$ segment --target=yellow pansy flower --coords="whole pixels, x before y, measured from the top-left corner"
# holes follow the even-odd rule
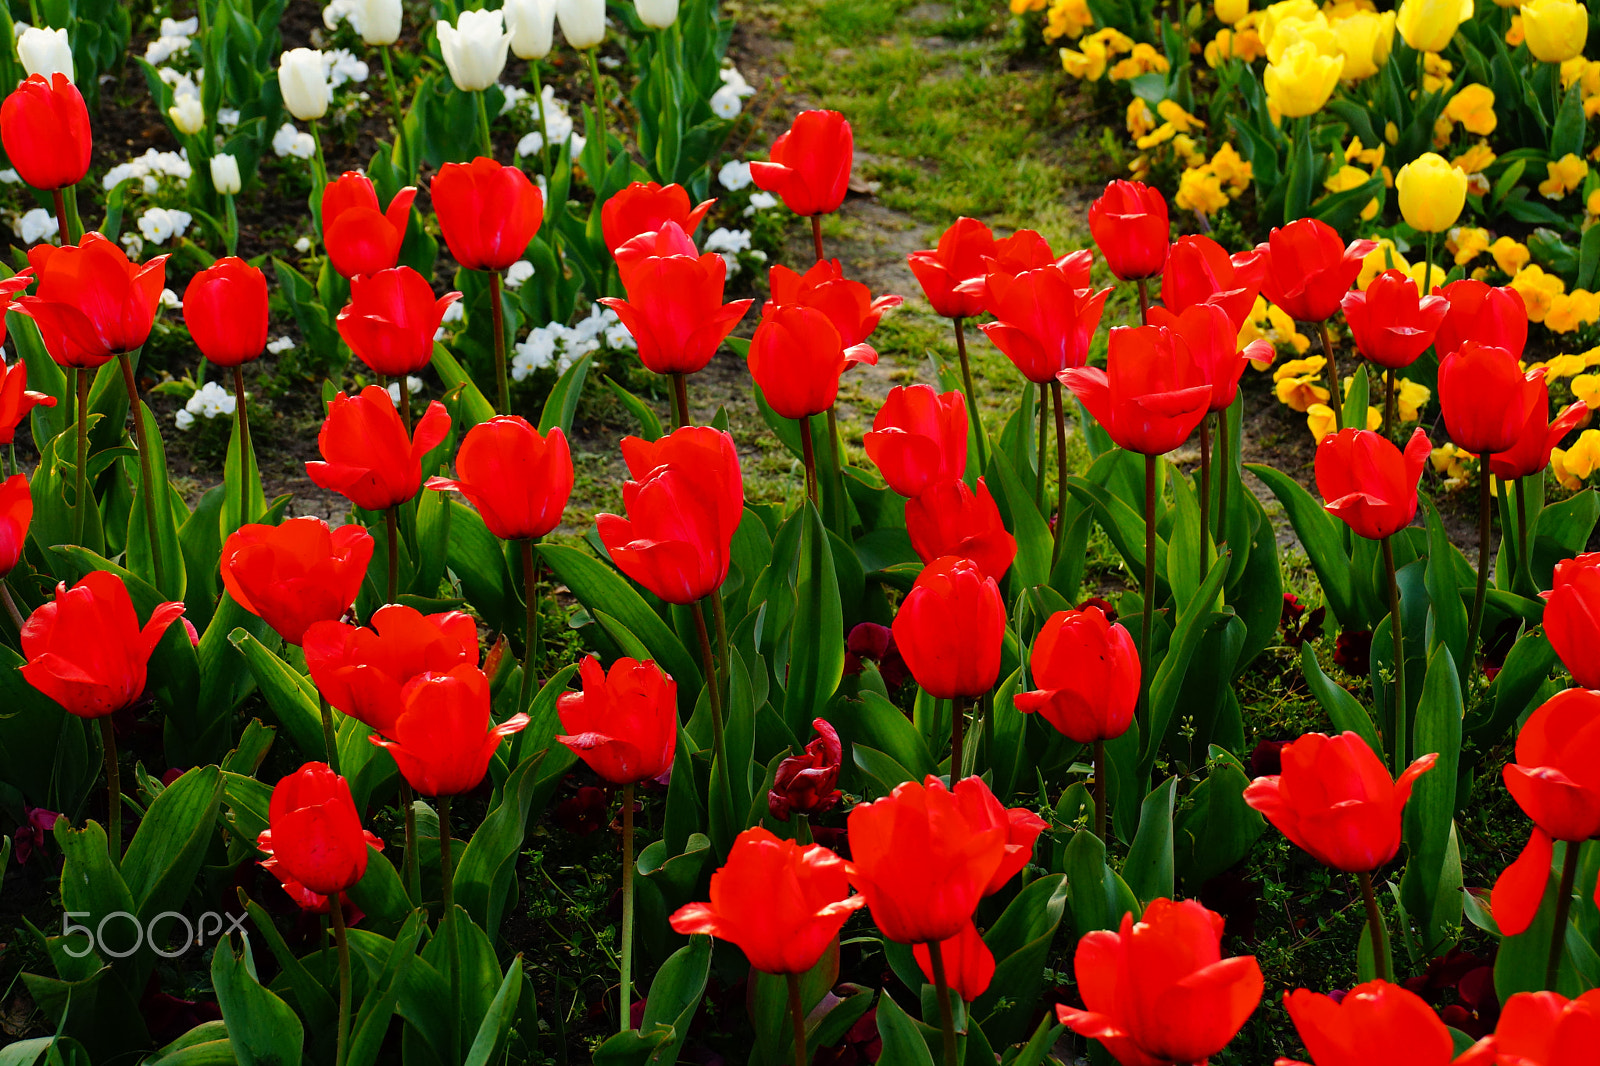
[[[1494,108],[1495,98],[1492,90],[1485,85],[1471,84],[1456,92],[1447,103],[1444,113],[1452,122],[1460,124],[1473,134],[1485,136],[1493,132],[1498,124]]]
[[[1274,382],[1287,378],[1303,376],[1313,376],[1321,374],[1326,364],[1325,358],[1320,356],[1314,356],[1303,358],[1297,358],[1278,364],[1273,373]]]
[[[1084,38],[1083,44],[1098,43],[1103,45],[1109,57],[1131,52],[1135,46],[1133,39],[1120,31],[1112,27],[1106,27]]]
[[[1126,111],[1125,122],[1128,133],[1135,138],[1139,138],[1150,132],[1156,125],[1155,116],[1143,98],[1135,97],[1129,104]]]
[[[1190,167],[1183,172],[1173,203],[1180,208],[1193,211],[1201,215],[1209,216],[1227,205],[1229,200],[1216,174],[1207,167]]]
[[[1318,378],[1311,376],[1280,378],[1275,384],[1275,391],[1279,401],[1294,410],[1303,413],[1307,412],[1313,404],[1326,403],[1329,397],[1329,391],[1318,383]]]
[[[1205,158],[1204,153],[1199,144],[1187,134],[1178,134],[1172,141],[1173,151],[1186,167],[1199,167],[1205,165]]]
[[[1314,440],[1319,441],[1335,431],[1337,427],[1334,412],[1327,404],[1319,402],[1310,405],[1306,410],[1308,428]],[[1382,424],[1382,414],[1369,406],[1366,415],[1366,429],[1377,430]]]
[[[1141,42],[1135,44],[1130,54],[1115,64],[1110,71],[1110,79],[1114,81],[1131,79],[1147,73],[1166,73],[1170,66],[1165,56],[1147,43]]]
[[[1059,49],[1059,55],[1064,71],[1072,77],[1088,81],[1098,81],[1105,73],[1107,66],[1107,51],[1103,42],[1086,40],[1082,44],[1082,52],[1064,48]]]
[[[1347,146],[1344,153],[1346,162],[1360,165],[1375,169],[1381,166],[1386,155],[1387,145],[1380,143],[1371,148],[1365,147],[1359,137],[1352,137],[1351,143]]]
[[[1410,264],[1399,251],[1390,238],[1379,238],[1375,247],[1364,258],[1356,282],[1357,289],[1365,291],[1377,275],[1391,269],[1410,270]]]
[[[1569,449],[1552,448],[1551,459],[1551,469],[1562,486],[1573,491],[1581,489],[1586,480],[1600,464],[1600,429],[1585,429]]]
[[[1508,275],[1515,275],[1530,261],[1530,253],[1526,246],[1507,236],[1501,236],[1490,245],[1488,250],[1499,269]]]
[[[1406,269],[1407,276],[1415,283],[1420,294],[1425,295],[1432,289],[1443,285],[1448,272],[1440,266],[1423,261],[1412,264]]]
[[[1304,354],[1310,346],[1309,338],[1297,331],[1295,322],[1286,312],[1274,305],[1269,304],[1263,297],[1257,296],[1250,313],[1238,335],[1238,347],[1241,351],[1256,340],[1264,339],[1276,347],[1287,344],[1300,354]],[[1266,367],[1258,365],[1258,370]]]
[[[1431,398],[1431,391],[1426,385],[1402,377],[1397,383],[1396,405],[1398,417],[1402,423],[1415,422],[1419,420],[1421,409],[1425,407]]]
[[[1484,143],[1480,142],[1469,148],[1464,152],[1452,158],[1452,163],[1469,175],[1483,173],[1494,161],[1497,155]]]
[[[1048,44],[1064,36],[1076,40],[1087,30],[1094,25],[1094,19],[1088,8],[1086,0],[1053,0],[1049,9],[1046,26],[1043,32],[1043,38]]]
[[[1539,265],[1530,263],[1521,269],[1509,282],[1509,287],[1515,289],[1523,299],[1529,320],[1535,322],[1543,322],[1550,309],[1553,296],[1565,291],[1565,285],[1561,278],[1546,273]]]
[[[1220,180],[1230,187],[1230,191],[1235,195],[1245,190],[1253,179],[1253,166],[1249,161],[1244,159],[1230,143],[1224,143],[1213,155],[1208,165]]]
[[[1585,403],[1592,412],[1600,409],[1600,375],[1584,373],[1574,377],[1570,383],[1570,388],[1575,398]]]
[[[1009,6],[1012,13],[1020,15],[1027,12],[1043,10],[1049,0],[1010,0]]]
[[[1445,247],[1446,251],[1452,254],[1456,265],[1465,265],[1488,249],[1490,245],[1490,236],[1488,230],[1478,227],[1458,227],[1450,229]]]
[[[1600,215],[1600,187],[1588,194],[1585,206],[1586,213],[1592,216]]]
[[[1156,110],[1161,119],[1175,126],[1178,132],[1187,133],[1205,129],[1205,123],[1193,115],[1187,112],[1173,100],[1164,99],[1157,104]]]
[[[1578,188],[1583,182],[1588,173],[1588,163],[1573,153],[1568,153],[1560,161],[1546,163],[1548,178],[1539,184],[1539,193],[1550,199],[1559,199]]]

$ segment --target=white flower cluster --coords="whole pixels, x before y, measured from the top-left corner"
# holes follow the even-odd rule
[[[293,156],[300,159],[310,159],[315,153],[315,142],[311,134],[297,129],[292,123],[286,122],[275,133],[272,140],[273,151],[280,157]]]
[[[182,210],[157,207],[152,207],[144,212],[139,219],[138,228],[144,239],[159,246],[171,238],[183,236],[193,219],[191,214]]]
[[[162,19],[159,35],[148,44],[144,58],[151,65],[158,66],[166,62],[176,54],[188,51],[191,45],[191,38],[198,30],[198,17],[193,17],[184,20]]]
[[[570,143],[572,156],[580,155],[586,139],[577,133],[566,102],[555,96],[553,85],[544,85],[542,92],[544,103],[546,125],[552,144]],[[544,138],[539,130],[533,129],[518,142],[516,154],[524,158],[537,156],[543,148]],[[537,122],[537,105],[534,109],[534,121]]]
[[[341,22],[348,21],[353,29],[360,33],[359,21],[360,7],[360,0],[332,0],[322,9],[322,19],[325,28],[331,32],[336,30]]]
[[[266,350],[273,354],[280,354],[286,351],[292,350],[296,347],[293,339],[287,336],[281,336],[267,343]]]
[[[734,160],[726,163],[719,169],[717,178],[719,183],[726,189],[730,191],[739,191],[749,186],[752,181],[750,166],[748,162]]]
[[[769,210],[777,207],[779,200],[774,194],[763,191],[759,191],[750,195],[749,204],[742,213],[747,217],[755,215],[759,211]]]
[[[582,357],[605,346],[615,349],[635,349],[637,344],[613,311],[596,303],[587,317],[570,327],[555,321],[531,330],[525,340],[516,344],[512,365],[512,377],[520,382],[539,370],[552,367],[559,373],[563,373]]]
[[[198,416],[209,420],[234,414],[237,406],[237,397],[218,382],[210,381],[200,387],[174,416],[175,425],[180,430],[188,430],[195,424]]]
[[[36,207],[11,220],[14,234],[26,244],[32,244],[42,240],[48,240],[56,235],[59,229],[58,221],[53,213],[41,207]]]
[[[532,263],[527,260],[518,260],[508,267],[505,274],[505,285],[509,288],[514,290],[518,288],[536,273]]]
[[[366,81],[369,75],[369,66],[346,49],[335,49],[321,53],[325,74],[331,89],[336,89],[347,82],[362,83]]]
[[[717,117],[726,120],[736,118],[741,112],[744,100],[756,92],[755,88],[749,85],[737,68],[730,65],[719,72],[723,85],[712,94],[708,105]]]
[[[184,188],[193,171],[186,157],[186,152],[159,152],[151,147],[141,156],[111,168],[103,177],[103,187],[108,193],[125,181],[136,178],[141,180],[143,192],[153,193],[158,190],[160,177],[171,177]]]
[[[759,261],[766,261],[766,253],[751,248],[751,230],[718,228],[705,238],[702,251],[719,253],[727,265],[727,276],[732,277],[738,274],[741,268],[739,257],[741,253],[745,253]]]
[[[413,398],[417,396],[423,387],[423,381],[420,377],[408,375],[406,379],[408,391]],[[387,385],[388,392],[392,402],[397,408],[400,403],[400,391],[398,381]]]
[[[177,295],[175,291],[169,288],[163,288],[160,297],[160,306],[166,309],[173,310],[181,310],[183,306],[181,298]]]
[[[530,91],[515,85],[500,84],[499,87],[503,95],[503,101],[498,115],[502,116],[510,112],[527,100],[531,99],[533,95]]]

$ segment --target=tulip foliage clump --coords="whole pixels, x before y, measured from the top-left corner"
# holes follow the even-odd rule
[[[1237,251],[1175,222],[1153,183],[1113,181],[1087,211],[1089,242],[1053,249],[1040,234],[959,218],[907,264],[936,314],[951,321],[957,360],[888,391],[855,455],[838,424],[841,383],[904,355],[876,332],[903,296],[872,292],[828,252],[823,223],[851,190],[854,134],[836,111],[805,110],[748,169],[714,168],[745,85],[722,61],[729,28],[710,3],[528,0],[412,26],[413,11],[383,0],[328,7],[383,67],[390,135],[366,172],[326,173],[325,128],[350,51],[277,53],[280,4],[204,0],[192,25],[169,22],[145,54],[150,86],[186,155],[188,210],[151,206],[136,238],[120,232],[130,169],[92,206],[90,101],[79,89],[126,47],[126,15],[21,35],[0,138],[51,237],[0,281],[5,326],[17,354],[0,383],[0,808],[18,828],[0,846],[60,914],[28,908],[17,933],[35,1033],[0,1053],[0,1063],[1460,1065],[1590,1062],[1600,1033],[1600,505],[1592,489],[1545,503],[1544,470],[1586,405],[1550,417],[1554,373],[1522,364],[1532,306],[1514,282],[1371,269],[1378,243],[1352,236],[1377,185],[1316,210],[1306,193],[1322,13],[1265,14],[1266,99],[1286,123],[1289,198],[1258,246]],[[322,376],[307,480],[336,503],[336,520],[267,498],[242,374],[268,347],[273,312],[293,317]],[[228,419],[224,481],[192,505],[170,474],[161,424],[140,392],[168,281],[188,275],[181,323]],[[1269,848],[1318,869],[1328,898],[1361,920],[1320,930],[1338,962],[1284,978],[1217,902],[1251,856]],[[1323,360],[1277,391],[1312,395],[1328,380],[1310,476],[1245,462],[1247,367],[1272,364],[1261,308],[1318,334]],[[713,172],[804,218],[811,254],[772,266],[765,299],[731,298],[739,261],[700,233]],[[301,266],[233,255],[241,238],[234,199],[258,182],[262,145],[300,154],[310,188]],[[590,375],[599,345],[567,355],[541,405],[525,386],[524,323],[610,316],[636,377]],[[615,511],[573,519],[575,420],[584,397],[603,391],[638,424],[615,445]],[[1458,549],[1423,481],[1447,443],[1480,463],[1479,527]],[[1276,657],[1313,719],[1269,756],[1247,753],[1263,724],[1245,690]],[[1483,943],[1498,1017],[1430,1004],[1426,983]],[[744,360],[761,431],[734,435],[705,375],[718,353]],[[582,136],[540,87],[556,27],[588,80]],[[1297,538],[1340,650],[1325,665],[1300,611],[1279,533]],[[1399,196],[1418,233],[1445,232],[1461,210],[1418,182],[1449,183],[1421,155]],[[508,53],[527,63],[538,128],[502,163]],[[1423,428],[1395,411],[1395,370],[1427,364],[1443,422]],[[1143,97],[1170,82],[1153,45],[1096,31]],[[1397,15],[1435,70],[1460,20],[1408,0]],[[1468,830],[1469,805],[1503,799],[1516,857],[1492,855]],[[1525,109],[1582,107],[1583,71],[1531,77]],[[772,503],[746,481],[757,449],[786,456],[795,491]],[[1565,0],[1531,0],[1516,24],[1542,62]],[[971,365],[979,332],[1018,372],[980,398]],[[581,900],[552,878],[550,867],[584,829],[608,831],[569,868]],[[1429,132],[1443,104],[1377,92]],[[1299,1036],[1270,1047],[1255,1022],[1280,1008]],[[1109,545],[1126,581],[1090,574],[1091,543]],[[199,223],[204,237],[146,258],[144,244]],[[608,32],[626,37],[626,71],[600,62]],[[441,244],[457,268],[446,291],[433,279]],[[1219,68],[1250,98],[1247,59]],[[193,51],[195,78],[161,64]]]

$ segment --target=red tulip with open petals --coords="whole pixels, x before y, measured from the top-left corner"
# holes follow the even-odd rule
[[[381,733],[389,733],[403,709],[402,690],[418,674],[447,672],[460,664],[479,665],[477,625],[469,615],[456,611],[425,615],[410,606],[391,604],[378,608],[365,628],[334,621],[317,621],[306,629],[303,640],[305,659],[314,684],[330,705]]]
[[[1596,1048],[1600,1043],[1600,990],[1592,989],[1571,1000],[1555,991],[1519,992],[1509,998],[1501,1011],[1493,1034],[1480,1040],[1455,1060],[1454,1066],[1588,1066],[1593,1062]]]
[[[611,783],[625,785],[655,778],[671,768],[675,755],[678,730],[676,682],[653,661],[619,657],[608,673],[594,656],[585,657],[579,664],[580,692],[562,694],[556,704],[562,726],[569,734],[554,738],[574,751],[592,770]]]
[[[1410,524],[1418,508],[1417,487],[1432,447],[1423,429],[1415,430],[1403,453],[1384,437],[1372,431],[1348,428],[1324,438],[1317,448],[1314,465],[1316,485],[1325,502],[1325,509],[1346,523],[1358,535],[1376,541],[1395,534]]]
[[[1375,979],[1352,987],[1340,1000],[1302,988],[1285,994],[1283,1002],[1312,1060],[1311,1066],[1451,1066],[1455,1047],[1448,1028],[1425,999],[1403,987]],[[1279,1057],[1275,1066],[1308,1066],[1300,1061]]]
[[[1345,244],[1334,228],[1317,218],[1303,218],[1272,230],[1268,240],[1257,248],[1265,253],[1266,263],[1262,291],[1266,298],[1298,321],[1317,323],[1325,321],[1339,311],[1343,298],[1359,275],[1364,259],[1376,246],[1376,242],[1363,239]]]
[[[768,272],[772,304],[812,307],[826,314],[839,333],[843,347],[847,349],[863,344],[876,328],[885,312],[902,304],[903,297],[885,294],[874,299],[865,284],[845,278],[839,259],[818,261],[802,275],[782,265],[776,265]]]
[[[602,206],[602,234],[607,248],[614,254],[621,245],[638,235],[660,231],[667,222],[672,222],[687,234],[692,234],[716,201],[712,199],[691,207],[689,195],[680,185],[635,181],[608,198]]]
[[[519,416],[498,416],[471,428],[464,438],[456,458],[457,478],[430,477],[425,486],[434,491],[458,491],[474,505],[491,533],[503,540],[539,539],[559,525],[574,484],[574,471],[567,440],[559,426],[544,435]]]
[[[967,457],[968,419],[963,394],[954,390],[939,394],[931,386],[921,384],[893,387],[873,418],[873,429],[864,435],[862,445],[892,490],[908,498],[916,497],[936,482],[958,479],[964,475]]]
[[[848,348],[829,315],[811,306],[766,304],[747,355],[750,372],[767,403],[782,417],[798,420],[827,411],[835,402],[842,374],[857,363],[877,364],[877,352],[864,342]]]
[[[428,281],[410,267],[400,266],[353,278],[350,284],[351,300],[337,315],[336,326],[341,338],[368,367],[380,376],[397,377],[416,373],[430,364],[433,356],[435,337],[448,307],[463,295],[455,290],[436,299]]]
[[[1343,295],[1341,305],[1355,345],[1364,357],[1386,368],[1399,369],[1410,365],[1434,343],[1436,335],[1449,310],[1449,303],[1443,296],[1420,296],[1415,283],[1405,272],[1396,269],[1380,273],[1364,291],[1352,290]]]
[[[1200,376],[1211,388],[1209,411],[1223,411],[1232,405],[1238,393],[1238,384],[1247,365],[1252,362],[1270,363],[1275,353],[1273,343],[1263,338],[1251,342],[1242,351],[1238,347],[1238,330],[1222,306],[1208,302],[1191,306],[1178,315],[1160,307],[1152,307],[1149,314],[1149,324],[1166,327],[1182,340],[1189,356]]]
[[[810,110],[798,114],[790,129],[773,141],[769,153],[770,162],[751,162],[750,167],[752,180],[760,189],[778,195],[789,209],[799,215],[810,216],[833,212],[840,207],[847,192],[853,157],[853,137],[850,123],[838,111]]]
[[[998,508],[983,478],[977,478],[975,490],[957,478],[936,482],[907,502],[905,508],[906,527],[913,549],[926,564],[945,556],[961,556],[971,559],[985,575],[1001,580],[1017,555],[1017,541],[1005,527]]]
[[[1177,238],[1170,247],[1167,261],[1162,273],[1161,301],[1171,311],[1179,315],[1194,305],[1213,304],[1225,309],[1236,331],[1242,328],[1260,292],[1267,266],[1265,254],[1253,249],[1230,256],[1217,242],[1204,235],[1188,235]]]
[[[1542,387],[1543,369],[1523,372],[1511,351],[1468,340],[1458,350],[1442,359],[1438,372],[1438,393],[1442,415],[1452,440],[1461,448],[1477,455],[1504,451],[1515,445],[1532,416],[1546,414],[1547,390]]]
[[[1553,839],[1578,843],[1600,834],[1600,692],[1584,689],[1569,689],[1559,693],[1536,709],[1523,724],[1517,736],[1514,761],[1504,766],[1503,773],[1508,791],[1527,815]]]
[[[491,719],[489,680],[476,666],[461,664],[444,673],[416,675],[402,690],[402,710],[386,736],[371,735],[371,742],[389,751],[404,779],[424,796],[451,796],[470,791],[483,781],[490,760],[503,739],[526,728],[528,716],[519,712],[497,726]]]
[[[33,508],[30,486],[26,475],[16,473],[0,484],[0,578],[10,572],[20,560],[31,523]]]
[[[960,217],[944,231],[935,249],[917,251],[907,254],[908,264],[936,313],[947,318],[973,317],[984,312],[982,280],[987,272],[986,259],[995,253],[995,239],[989,227],[976,219]],[[977,282],[977,287],[961,288],[963,283]]]
[[[1065,370],[1059,377],[1119,446],[1147,456],[1164,454],[1182,444],[1210,411],[1214,390],[1191,355],[1182,336],[1162,326],[1116,327],[1110,331],[1107,369],[1081,367]]]
[[[1600,553],[1585,553],[1557,563],[1554,569],[1552,590],[1542,594],[1546,600],[1543,621],[1545,635],[1577,684],[1586,689],[1600,689],[1600,655],[1595,654],[1600,645]]]
[[[318,486],[345,496],[356,506],[379,512],[414,498],[422,486],[421,458],[442,442],[449,432],[450,417],[442,403],[432,402],[409,437],[388,391],[373,384],[354,397],[339,392],[331,402],[318,439],[318,449],[324,460],[305,463],[308,476]]]
[[[17,428],[35,406],[55,407],[58,402],[54,396],[27,389],[27,365],[20,359],[7,368],[0,364],[0,375],[4,376],[0,384],[0,444],[14,444]]]
[[[1508,286],[1496,287],[1476,279],[1466,278],[1435,288],[1434,293],[1448,300],[1448,310],[1436,333],[1435,348],[1442,358],[1456,352],[1469,340],[1508,350],[1520,362],[1527,344],[1528,320],[1524,300],[1518,291]]]
[[[16,308],[33,319],[53,360],[64,367],[94,369],[118,355],[139,349],[148,338],[159,306],[164,283],[166,254],[141,265],[130,262],[120,247],[97,232],[89,232],[74,246],[35,245],[27,255],[38,282],[34,294],[17,298]]]
[[[1542,373],[1533,389],[1535,396],[1528,409],[1528,417],[1513,447],[1490,455],[1489,470],[1498,479],[1509,480],[1540,475],[1549,463],[1552,451],[1566,435],[1585,421],[1590,412],[1584,401],[1575,401],[1560,411],[1554,420],[1546,421],[1549,411],[1548,387]]]
[[[183,603],[158,603],[142,628],[123,580],[108,571],[92,571],[71,588],[59,582],[53,599],[36,608],[21,628],[22,676],[31,686],[79,718],[100,718],[132,706],[145,690],[148,661],[167,628],[183,614]]]
[[[287,643],[299,645],[313,622],[339,620],[354,603],[374,550],[374,540],[364,527],[352,523],[332,531],[322,519],[308,516],[289,519],[278,525],[244,524],[225,541],[220,559],[220,572],[225,589],[235,602],[268,623]]]
[[[395,266],[405,237],[416,189],[409,186],[400,190],[385,209],[380,211],[377,193],[370,179],[356,171],[347,171],[324,187],[321,204],[323,242],[334,270],[346,279],[377,273]]]
[[[1013,699],[1019,712],[1041,714],[1053,727],[1073,741],[1085,744],[1119,737],[1131,726],[1140,693],[1141,663],[1132,637],[1123,626],[1109,621],[1099,607],[1090,606],[1080,610],[1059,611],[1052,615],[1038,633],[1030,653],[1029,668],[1038,690],[1017,693]]]
[[[209,362],[220,367],[235,367],[258,358],[265,350],[268,330],[268,288],[264,272],[238,258],[229,256],[217,260],[209,267],[195,274],[184,292],[182,310],[185,323],[196,345]]]
[[[268,811],[269,828],[260,834],[256,846],[270,857],[260,864],[278,876],[288,891],[293,884],[319,896],[334,896],[360,883],[368,864],[368,846],[382,850],[382,841],[363,829],[347,780],[322,763],[310,761],[279,781],[272,791]]]
[[[1167,260],[1170,230],[1167,203],[1159,190],[1135,181],[1115,180],[1108,184],[1104,192],[1089,208],[1088,221],[1092,237],[1114,275],[1123,281],[1145,279],[1160,274]]]
[[[837,805],[842,797],[836,786],[842,760],[842,746],[837,730],[822,717],[812,721],[817,738],[808,743],[802,754],[784,758],[775,772],[773,787],[768,794],[769,814],[781,821],[787,821],[792,812],[812,817],[825,813]]]
[[[1110,289],[1095,292],[1079,284],[1067,268],[1049,265],[1013,274],[992,265],[985,279],[985,306],[997,319],[979,326],[992,342],[1008,357],[1028,381],[1037,384],[1051,383],[1062,371],[1084,365]]]
[[[465,269],[500,272],[522,258],[544,219],[544,199],[540,191],[520,168],[498,164],[494,159],[479,156],[470,163],[444,163],[430,187],[433,206],[452,257]]]
[[[598,301],[614,311],[637,343],[640,362],[657,374],[693,373],[703,369],[752,304],[749,299],[723,304],[727,263],[716,252],[699,255],[678,224],[669,220],[659,232],[639,235],[617,248],[616,257],[628,299],[605,297]]]
[[[47,78],[40,74],[31,74],[0,103],[0,141],[12,166],[25,183],[40,190],[62,189],[81,181],[89,170],[92,152],[91,125],[82,95],[67,75],[57,71]]]

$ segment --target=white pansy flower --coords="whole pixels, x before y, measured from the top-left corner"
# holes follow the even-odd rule
[[[279,354],[294,349],[295,345],[293,339],[287,336],[282,336],[269,342],[266,346],[266,350],[273,354]]]
[[[420,377],[408,375],[406,379],[407,390],[414,398],[423,387],[423,381]],[[400,402],[400,390],[398,381],[389,384],[387,388],[392,403],[398,408]]]
[[[730,191],[739,191],[750,185],[752,180],[749,163],[743,161],[733,160],[723,165],[718,172],[718,182],[726,189]]]
[[[36,207],[26,212],[14,221],[13,228],[16,235],[26,244],[33,244],[42,240],[48,240],[56,235],[59,230],[57,219],[51,212],[41,207]]]
[[[509,266],[505,275],[505,284],[508,288],[517,289],[527,280],[535,274],[535,269],[532,263],[526,260],[518,260]]]
[[[171,310],[181,309],[183,305],[181,300],[174,290],[167,288],[163,288],[160,297],[160,305],[164,308]]]

